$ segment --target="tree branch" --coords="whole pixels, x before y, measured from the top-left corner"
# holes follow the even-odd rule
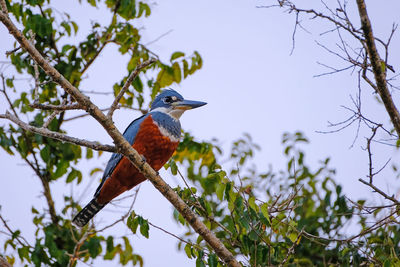
[[[4,226],[9,232],[12,235],[10,236],[15,236],[15,238],[20,245],[22,246],[26,246],[31,247],[30,245],[25,238],[17,234],[16,235],[16,231],[13,231],[7,223],[5,219],[3,218],[1,214],[0,215],[0,219],[2,222]]]
[[[185,219],[193,228],[214,250],[221,260],[229,266],[240,267],[241,265],[236,260],[233,255],[215,235],[205,226],[199,218],[185,203],[177,194],[159,175],[147,162],[143,163],[141,155],[129,144],[115,126],[110,118],[107,117],[88,97],[84,95],[53,67],[48,62],[30,42],[25,37],[17,28],[13,23],[4,13],[0,12],[0,20],[19,43],[23,47],[45,72],[80,104],[84,107],[87,112],[100,123],[114,141],[120,153],[127,157],[131,162],[160,192],[163,196],[169,200]],[[0,3],[5,1],[0,0]]]
[[[376,83],[377,90],[380,96],[389,115],[398,136],[400,137],[400,115],[394,103],[390,93],[387,86],[386,76],[386,72],[383,70],[387,68],[384,62],[380,57],[376,47],[371,25],[367,12],[366,6],[364,0],[357,0],[357,3],[360,16],[362,29],[364,34],[365,41],[367,48],[367,50],[373,70]]]
[[[389,200],[393,202],[397,205],[400,205],[400,202],[392,196],[390,196],[385,193],[381,190],[371,183],[364,180],[360,178],[359,181],[364,184],[370,187],[375,191],[384,197],[384,198]]]
[[[91,148],[92,149],[100,151],[116,152],[117,151],[116,147],[109,145],[103,145],[98,142],[90,141],[73,137],[57,132],[51,131],[45,128],[39,128],[28,124],[22,121],[7,111],[6,114],[0,114],[0,118],[7,119],[15,123],[23,129],[40,135],[61,141],[70,143]]]
[[[57,223],[58,219],[56,214],[54,202],[51,193],[50,188],[49,181],[43,174],[40,169],[35,153],[33,149],[30,144],[29,148],[35,163],[35,165],[29,161],[26,157],[22,159],[33,169],[41,181],[43,186],[44,191],[43,193],[46,199],[48,206],[50,215],[53,223]],[[24,123],[20,119],[6,91],[6,87],[4,83],[4,76],[1,74],[3,85],[2,93],[4,94],[9,105],[14,115],[10,114],[7,111],[6,115],[10,116],[15,120]],[[30,143],[25,131],[25,130],[21,132],[27,143]],[[0,114],[1,119],[4,115]],[[23,129],[25,128],[20,127]]]
[[[0,254],[0,267],[11,267],[11,263],[10,265],[7,260],[2,256]]]
[[[138,76],[141,70],[157,61],[156,59],[152,58],[142,63],[137,65],[135,69],[131,73],[127,79],[126,83],[124,85],[117,96],[114,100],[107,115],[107,118],[111,119],[114,112],[117,108],[119,103],[121,99],[132,83],[134,79]]]
[[[62,105],[44,104],[36,103],[32,103],[34,104],[29,104],[30,107],[45,110],[57,110],[61,111],[68,110],[76,110],[83,109],[83,107],[81,105],[76,103],[68,105],[62,104]]]
[[[76,244],[74,248],[73,254],[70,254],[68,255],[70,258],[69,262],[67,266],[70,267],[74,266],[74,264],[79,257],[80,251],[79,251],[81,247],[90,235],[94,233],[92,227],[90,227],[82,236]]]
[[[0,5],[1,9],[1,13],[2,11],[6,16],[8,13],[8,11],[7,6],[5,1],[1,1]]]

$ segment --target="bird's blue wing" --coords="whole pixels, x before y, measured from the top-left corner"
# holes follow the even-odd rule
[[[95,197],[99,194],[100,190],[104,183],[110,176],[122,158],[123,157],[122,155],[117,153],[113,153],[105,168],[101,183],[98,188],[97,188],[95,193]],[[130,124],[125,130],[123,134],[124,138],[132,145],[134,142],[136,136],[141,124],[143,120],[149,115],[147,114],[136,119],[130,123]]]

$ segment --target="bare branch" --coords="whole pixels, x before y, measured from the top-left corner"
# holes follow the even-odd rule
[[[27,240],[23,237],[15,234],[15,230],[14,232],[7,223],[5,219],[3,218],[1,214],[0,215],[0,219],[2,222],[4,226],[9,232],[12,236],[16,236],[16,239],[21,246],[27,246],[31,247]]]
[[[130,86],[135,78],[138,76],[141,70],[157,61],[156,59],[152,58],[142,63],[137,65],[134,71],[132,71],[130,75],[128,77],[126,82],[117,96],[113,102],[107,115],[107,118],[111,119],[114,112],[123,96]]]
[[[8,11],[7,6],[5,1],[1,1],[0,3],[1,11],[2,12],[6,15],[8,15]]]
[[[366,185],[370,187],[376,192],[378,193],[386,199],[387,199],[397,204],[398,205],[400,205],[400,202],[392,196],[387,195],[386,193],[381,190],[371,183],[364,180],[360,178],[359,181]]]
[[[357,0],[357,3],[361,21],[362,28],[364,35],[365,40],[368,53],[373,70],[376,82],[377,90],[383,102],[393,124],[398,136],[400,136],[400,115],[394,103],[390,93],[387,86],[386,77],[386,73],[382,70],[386,68],[386,66],[382,66],[384,63],[380,57],[375,44],[375,39],[373,34],[371,24],[367,12],[366,6],[364,0]]]
[[[153,40],[148,42],[148,43],[145,44],[145,46],[148,46],[154,43],[155,43],[164,37],[168,35],[174,31],[171,29],[166,32],[162,34]]]
[[[42,128],[48,128],[49,124],[53,121],[56,116],[61,113],[61,110],[55,110],[49,117],[46,122],[42,125]],[[60,106],[65,106],[67,102],[67,101],[66,97],[63,101],[62,105]]]
[[[365,229],[356,235],[346,238],[342,239],[332,238],[328,238],[319,236],[303,231],[303,236],[311,240],[320,240],[328,242],[334,242],[347,243],[354,242],[354,240],[363,236],[389,223],[394,220],[390,218],[397,213],[398,213],[399,209],[395,209],[388,215],[376,222],[371,226]],[[295,227],[289,224],[287,224],[290,228],[298,233],[300,233],[300,231]],[[327,245],[322,243],[316,242],[321,245],[325,245],[326,246]]]
[[[103,145],[98,142],[94,142],[69,136],[58,132],[51,131],[45,128],[39,128],[28,124],[22,121],[15,116],[11,114],[7,111],[6,114],[0,114],[0,118],[7,119],[15,123],[23,129],[40,135],[61,141],[70,143],[91,148],[95,150],[113,152],[117,151],[116,147],[109,145]]]
[[[11,50],[5,52],[6,56],[8,56],[16,52],[21,49],[20,45],[19,47],[17,47]]]
[[[64,104],[60,105],[47,104],[33,103],[34,104],[29,104],[30,107],[45,110],[56,110],[60,111],[69,110],[80,110],[84,109],[81,104],[76,103],[68,105]]]
[[[11,264],[9,263],[8,262],[1,254],[0,257],[0,267],[11,267]]]
[[[200,248],[198,249],[204,250],[204,248],[203,248],[198,245],[185,240],[174,234],[154,224],[149,221],[148,220],[148,224],[153,227],[175,238],[184,243],[189,245],[193,247]],[[206,255],[208,254],[210,254],[205,251],[203,251]]]
[[[124,221],[130,214],[136,201],[137,197],[140,187],[137,187],[135,190],[134,197],[130,206],[127,212],[119,219],[113,222],[112,224],[108,225],[101,229],[96,231],[97,232],[101,232],[107,229],[112,227],[117,224]]]
[[[8,94],[6,91],[6,89],[5,78],[3,74],[0,74],[1,80],[2,78],[2,83],[3,89],[1,89],[1,91],[4,95],[6,99],[8,104],[12,111],[16,118],[17,117],[18,119],[18,115]]]
[[[89,91],[81,90],[82,93],[87,94],[103,95],[111,95],[114,93],[112,92],[98,92],[93,90]]]
[[[376,134],[378,127],[374,127],[372,131],[373,131],[372,136],[369,138],[367,138],[367,147],[369,162],[369,183],[372,184],[373,182],[373,168],[372,157],[371,146],[371,142]]]

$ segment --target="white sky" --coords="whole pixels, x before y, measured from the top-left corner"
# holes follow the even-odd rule
[[[172,29],[173,31],[149,47],[167,61],[171,53],[179,50],[188,53],[198,49],[204,61],[203,68],[179,86],[172,86],[189,99],[207,101],[208,105],[186,113],[181,120],[184,129],[201,139],[209,140],[214,137],[220,139],[225,147],[247,131],[262,148],[255,161],[259,170],[266,170],[271,163],[276,171],[284,166],[285,162],[282,154],[281,137],[283,132],[303,131],[312,143],[306,147],[306,156],[314,167],[319,159],[331,156],[331,165],[337,169],[336,181],[343,185],[346,194],[354,199],[365,198],[374,200],[373,194],[356,180],[365,177],[368,171],[367,154],[362,149],[370,132],[364,128],[353,148],[349,149],[356,131],[355,125],[339,133],[325,135],[315,132],[327,130],[327,121],[338,122],[348,118],[349,114],[340,105],[352,106],[349,95],[355,95],[357,82],[356,74],[350,76],[348,72],[319,78],[312,77],[326,71],[317,61],[338,67],[346,66],[315,44],[315,39],[334,49],[337,35],[318,35],[328,29],[324,23],[302,19],[311,34],[298,29],[294,53],[290,56],[292,44],[291,40],[295,17],[284,13],[278,9],[260,9],[255,6],[275,2],[269,1],[193,1],[163,0],[153,6],[151,18],[143,20],[143,43],[149,42]],[[19,159],[11,157],[1,150],[0,159],[3,172],[0,179],[0,201],[2,215],[8,218],[14,229],[21,229],[29,240],[33,240],[33,231],[31,227],[31,206],[46,208],[39,179]],[[151,227],[149,239],[130,235],[134,251],[144,257],[145,266],[183,266],[191,262],[183,252],[175,253],[177,240]],[[126,58],[117,54],[115,47],[109,46],[95,63],[87,78],[79,87],[83,90],[109,91],[114,83],[126,75]],[[135,211],[155,224],[175,233],[183,231],[173,222],[171,205],[146,181],[141,187],[135,206]],[[384,39],[388,36],[393,22],[399,23],[400,1],[390,0],[383,5],[378,1],[366,1],[375,33]],[[101,10],[64,4],[57,1],[57,10],[69,12],[73,19],[78,21],[81,31],[78,38],[86,35],[91,20],[109,21],[109,14]],[[64,124],[70,135],[111,143],[110,139],[93,119],[86,119]],[[389,120],[384,110],[373,98],[372,90],[365,86],[362,95],[362,104],[367,116],[386,124]],[[73,190],[76,196],[83,192],[85,184],[75,185],[72,189],[61,180],[51,186],[58,210],[62,209],[63,197]],[[399,161],[399,154],[393,148],[373,143],[374,155],[378,169],[390,157],[394,163]],[[389,168],[379,176],[377,183],[391,193],[397,193],[399,188]],[[130,111],[116,111],[113,118],[121,131],[139,114]],[[12,41],[4,27],[0,26],[0,61],[6,60],[4,51],[12,49]],[[398,73],[400,66],[400,38],[398,34],[393,37],[391,63]],[[104,166],[109,156],[102,156],[98,161],[84,162],[79,166],[87,168],[83,173],[87,182],[94,178],[86,177],[93,166]],[[100,212],[95,221],[106,223],[121,216],[111,212]],[[105,233],[120,236],[129,234],[129,230],[123,224]],[[104,107],[112,102],[111,97],[91,97],[99,106]],[[82,200],[82,204],[90,200],[97,185],[97,177]],[[164,178],[173,185],[182,184],[178,178],[162,173]],[[5,101],[0,97],[0,113],[5,112]],[[399,92],[393,92],[399,107]],[[95,266],[111,266],[106,262]],[[359,21],[356,16],[353,22],[358,25]]]

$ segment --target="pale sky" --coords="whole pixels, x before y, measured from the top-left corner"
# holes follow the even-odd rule
[[[285,162],[282,152],[281,137],[284,132],[303,131],[312,143],[305,147],[307,157],[312,166],[316,166],[317,161],[331,156],[331,166],[337,169],[336,181],[341,184],[346,195],[354,199],[365,198],[372,201],[377,198],[359,182],[357,178],[365,178],[368,172],[367,155],[363,149],[370,131],[363,127],[353,148],[349,149],[356,132],[356,125],[337,133],[321,134],[315,131],[327,131],[327,121],[338,122],[346,119],[351,115],[340,106],[351,106],[350,95],[356,96],[357,76],[348,72],[317,78],[312,76],[328,71],[316,61],[340,68],[346,65],[316,45],[315,39],[333,49],[338,41],[336,35],[318,35],[332,28],[317,20],[302,19],[310,34],[298,28],[294,53],[290,55],[295,17],[287,14],[278,9],[260,9],[255,6],[276,3],[272,1],[191,1],[163,0],[153,5],[151,17],[142,21],[143,44],[149,42],[167,32],[171,32],[150,46],[163,60],[168,60],[171,53],[175,51],[190,53],[195,50],[199,51],[204,61],[203,68],[180,85],[171,86],[187,98],[208,102],[207,106],[185,113],[181,120],[184,130],[189,131],[199,139],[209,140],[214,137],[218,138],[227,149],[232,141],[240,137],[246,131],[263,150],[256,155],[255,162],[259,170],[267,170],[270,163],[275,170],[283,169]],[[0,149],[0,160],[3,171],[0,180],[0,202],[2,214],[30,240],[34,240],[31,225],[31,206],[46,207],[39,179],[33,173],[19,158],[11,157]],[[150,228],[150,238],[146,239],[140,235],[132,236],[126,226],[121,225],[104,234],[118,236],[129,235],[135,252],[143,256],[145,266],[193,266],[195,262],[187,258],[184,252],[175,252],[177,240],[155,229]],[[111,45],[95,63],[87,78],[80,86],[80,90],[92,90],[107,91],[126,74],[127,57],[121,57]],[[172,219],[172,207],[149,182],[143,182],[134,208],[136,212],[153,223],[177,234],[183,231]],[[388,36],[393,22],[399,23],[400,1],[388,0],[383,6],[381,1],[366,1],[375,34],[385,40]],[[78,39],[87,34],[91,20],[109,21],[109,13],[100,10],[57,2],[57,9],[71,14],[72,18],[79,22],[80,32]],[[94,120],[88,118],[63,125],[70,135],[110,143],[110,139]],[[362,105],[368,117],[387,124],[389,120],[382,105],[377,104],[371,88],[364,86],[362,93]],[[85,190],[86,183],[65,187],[64,178],[51,185],[57,210],[62,210],[63,196],[73,190],[75,197]],[[89,201],[98,184],[97,177],[88,177],[89,171],[96,166],[105,166],[109,155],[87,162],[82,160],[81,165],[85,181],[94,180],[82,201],[82,205]],[[394,163],[399,161],[400,155],[394,148],[374,143],[374,158],[379,169],[390,157]],[[392,194],[398,193],[399,187],[389,167],[378,176],[377,184]],[[113,115],[117,126],[122,131],[138,114],[128,110],[118,111]],[[398,33],[393,39],[390,65],[400,72],[400,38]],[[0,25],[0,61],[6,60],[4,51],[12,49],[12,41],[4,27]],[[128,208],[121,208],[120,213],[100,212],[95,220],[103,225],[118,218]],[[105,107],[113,101],[110,97],[91,96],[100,107]],[[161,171],[162,176],[173,186],[182,183],[180,179]],[[4,97],[0,97],[0,113],[5,111]],[[400,106],[399,92],[394,91],[395,103]],[[355,25],[359,25],[359,17],[353,16]],[[111,266],[106,262],[94,266]]]

